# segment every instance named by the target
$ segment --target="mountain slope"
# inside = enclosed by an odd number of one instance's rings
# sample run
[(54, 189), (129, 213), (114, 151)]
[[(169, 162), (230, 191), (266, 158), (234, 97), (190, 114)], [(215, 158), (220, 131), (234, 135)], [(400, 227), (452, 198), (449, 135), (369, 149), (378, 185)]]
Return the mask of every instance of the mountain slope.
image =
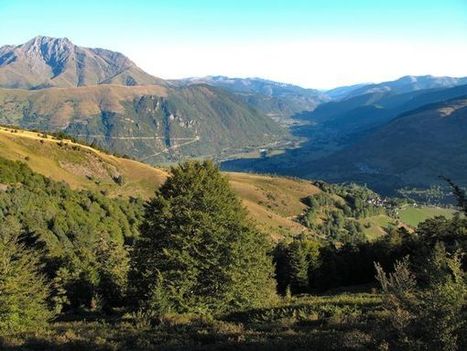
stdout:
[(361, 88), (364, 87), (368, 86), (370, 84), (364, 83), (359, 83), (361, 84), (357, 84), (346, 86), (341, 86), (331, 89), (325, 91), (325, 95), (332, 99), (333, 100), (339, 100), (344, 99), (349, 96), (352, 92)]
[(439, 102), (447, 100), (467, 94), (467, 85), (462, 85), (449, 88), (441, 88), (420, 90), (399, 94), (390, 91), (388, 92), (381, 91), (360, 95), (344, 100), (326, 103), (319, 106), (312, 112), (301, 114), (299, 118), (309, 121), (320, 124), (328, 128), (332, 128), (334, 132), (340, 132), (346, 134), (359, 132), (382, 125), (403, 112), (409, 111), (422, 106), (426, 104)]
[(33, 89), (52, 87), (73, 87), (100, 84), (117, 84), (129, 86), (155, 84), (165, 84), (163, 80), (154, 77), (143, 71), (124, 55), (120, 53), (102, 49), (83, 48), (75, 45), (67, 38), (53, 38), (42, 36), (38, 36), (21, 45), (15, 46), (8, 45), (0, 48), (0, 87), (12, 88)]
[(439, 103), (426, 105), (417, 109), (405, 113), (368, 135), (359, 142), (346, 149), (320, 161), (320, 169), (309, 175), (314, 177), (322, 176), (329, 180), (343, 181), (352, 179), (367, 183), (379, 190), (386, 191), (404, 186), (427, 187), (440, 182), (439, 176), (447, 176), (462, 185), (467, 185), (467, 176), (465, 172), (467, 165), (467, 96)]
[(312, 110), (321, 103), (330, 100), (321, 92), (314, 89), (306, 89), (295, 85), (283, 83), (257, 78), (233, 78), (222, 76), (209, 76), (201, 78), (188, 78), (172, 82), (180, 86), (187, 86), (195, 84), (205, 84), (221, 88), (236, 94), (246, 103), (252, 107), (280, 121), (288, 118), (299, 112)]
[(248, 147), (255, 147), (276, 141), (286, 136), (288, 132), (277, 125), (274, 121), (250, 108), (233, 95), (212, 87), (199, 85), (176, 89), (159, 86), (144, 86), (126, 87), (114, 85), (98, 85), (89, 87), (67, 88), (53, 88), (29, 91), (17, 89), (0, 89), (0, 123), (16, 125), (26, 128), (48, 131), (62, 131), (91, 143), (95, 143), (114, 152), (130, 155), (150, 163), (207, 155), (217, 156)]

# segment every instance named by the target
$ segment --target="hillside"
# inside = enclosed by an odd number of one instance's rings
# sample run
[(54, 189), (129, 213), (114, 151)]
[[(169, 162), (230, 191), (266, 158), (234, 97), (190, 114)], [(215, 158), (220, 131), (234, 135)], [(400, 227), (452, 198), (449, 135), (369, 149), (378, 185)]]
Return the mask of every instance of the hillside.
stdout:
[[(312, 182), (301, 179), (235, 172), (226, 174), (234, 191), (239, 195), (250, 214), (262, 230), (275, 240), (303, 233), (308, 233), (332, 240), (346, 238), (348, 229), (357, 238), (362, 236), (373, 239), (385, 234), (384, 230), (389, 224), (398, 225), (406, 225), (402, 222), (391, 218), (381, 205), (372, 205), (375, 199), (380, 202), (378, 195), (363, 187), (351, 186), (334, 186), (321, 182)], [(110, 197), (139, 197), (146, 199), (152, 197), (156, 188), (164, 182), (169, 173), (167, 168), (156, 168), (136, 161), (107, 154), (88, 146), (52, 136), (23, 130), (0, 127), (0, 157), (11, 160), (17, 160), (25, 163), (34, 171), (58, 181), (62, 181), (68, 184), (74, 189), (86, 189), (102, 193)], [(425, 216), (429, 217), (443, 212), (431, 207)], [(336, 216), (341, 218), (340, 223), (334, 222)]]
[(404, 112), (409, 111), (427, 104), (444, 101), (467, 94), (467, 84), (448, 88), (438, 88), (418, 90), (397, 94), (392, 91), (379, 91), (360, 95), (339, 101), (334, 101), (320, 105), (312, 112), (301, 114), (298, 118), (315, 123), (327, 128), (331, 128), (335, 133), (348, 134), (361, 132), (384, 124)]
[[(19, 160), (27, 163), (32, 170), (53, 179), (66, 182), (74, 189), (87, 189), (104, 192), (110, 196), (139, 196), (146, 199), (152, 196), (156, 188), (163, 183), (168, 174), (167, 169), (155, 168), (139, 162), (113, 156), (83, 145), (74, 143), (68, 140), (63, 141), (50, 137), (45, 138), (42, 134), (21, 130), (14, 130), (1, 127), (0, 132), (0, 157), (12, 160)], [(262, 229), (276, 239), (284, 235), (297, 234), (307, 230), (293, 219), (302, 213), (306, 206), (300, 200), (320, 190), (308, 182), (300, 180), (238, 173), (229, 173), (229, 177), (233, 188), (240, 196), (253, 217), (259, 224)]]
[(286, 136), (287, 132), (270, 119), (245, 105), (234, 96), (222, 90), (206, 86), (195, 86), (177, 89), (172, 89), (161, 86), (144, 86), (126, 87), (115, 85), (99, 85), (87, 87), (42, 89), (31, 91), (16, 89), (0, 89), (0, 123), (20, 126), (24, 128), (48, 131), (62, 131), (90, 143), (94, 143), (111, 151), (132, 156), (150, 163), (207, 155), (216, 156), (277, 141)]
[(290, 122), (289, 118), (300, 112), (313, 110), (321, 103), (330, 100), (327, 96), (318, 90), (314, 89), (306, 89), (295, 85), (283, 83), (257, 78), (234, 78), (222, 76), (209, 76), (200, 78), (190, 78), (174, 81), (171, 83), (182, 86), (187, 86), (195, 84), (206, 84), (224, 89), (237, 95), (246, 103), (250, 106), (282, 123)]
[(356, 179), (384, 191), (395, 189), (405, 186), (422, 187), (427, 187), (440, 182), (439, 176), (447, 176), (462, 185), (467, 185), (465, 170), (467, 166), (466, 150), (467, 120), (467, 98), (463, 97), (440, 103), (427, 105), (403, 114), (389, 123), (369, 134), (359, 142), (344, 150), (321, 161), (321, 169), (311, 174), (315, 177), (321, 175), (333, 180)]
[(17, 46), (9, 45), (0, 47), (0, 87), (12, 88), (37, 89), (51, 87), (72, 87), (102, 84), (117, 84), (129, 86), (153, 84), (164, 84), (164, 80), (153, 77), (139, 68), (123, 54), (108, 50), (79, 47), (66, 38), (54, 38), (42, 36), (38, 36), (23, 44)]

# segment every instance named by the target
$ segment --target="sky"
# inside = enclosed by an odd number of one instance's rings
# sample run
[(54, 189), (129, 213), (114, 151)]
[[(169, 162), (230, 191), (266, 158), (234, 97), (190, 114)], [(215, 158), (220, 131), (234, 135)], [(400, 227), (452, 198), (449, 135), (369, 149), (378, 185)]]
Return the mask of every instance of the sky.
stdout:
[(151, 74), (166, 79), (220, 75), (235, 77), (258, 77), (296, 84), (304, 87), (323, 89), (358, 83), (387, 81), (406, 75), (467, 76), (467, 0), (184, 0), (79, 1), (67, 0), (0, 0), (0, 45), (23, 43), (37, 35), (68, 38), (78, 46), (106, 48), (124, 53), (139, 66)]

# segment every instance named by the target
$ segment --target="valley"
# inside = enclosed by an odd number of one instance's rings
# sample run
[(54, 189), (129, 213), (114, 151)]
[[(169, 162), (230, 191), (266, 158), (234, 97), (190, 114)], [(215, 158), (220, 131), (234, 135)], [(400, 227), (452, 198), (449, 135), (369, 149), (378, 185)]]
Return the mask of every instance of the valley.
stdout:
[[(186, 159), (210, 158), (220, 162), (225, 171), (256, 172), (312, 179), (322, 179), (332, 182), (358, 182), (386, 195), (394, 195), (409, 188), (426, 189), (434, 185), (441, 185), (446, 193), (444, 202), (449, 201), (448, 190), (438, 176), (446, 176), (465, 186), (467, 180), (459, 165), (465, 164), (465, 111), (460, 107), (467, 95), (466, 78), (423, 76), (407, 76), (388, 82), (360, 84), (323, 91), (257, 78), (235, 78), (216, 76), (165, 81), (148, 75), (122, 54), (100, 49), (81, 48), (65, 38), (37, 37), (17, 47), (4, 46), (1, 51), (0, 80), (0, 123), (47, 132), (61, 132), (90, 144), (120, 155), (125, 155), (152, 165), (170, 165)], [(426, 114), (438, 113), (440, 118), (422, 123), (414, 120), (423, 118), (420, 109)], [(410, 165), (411, 149), (421, 153), (418, 162)], [(79, 60), (85, 60), (79, 71), (82, 79), (72, 74), (74, 65), (80, 65)], [(27, 65), (32, 63), (41, 68), (27, 73)], [(113, 69), (118, 79), (105, 77)], [(415, 118), (401, 117), (411, 113), (418, 113)], [(428, 147), (427, 140), (438, 143)], [(456, 137), (442, 138), (456, 132)]]
[[(466, 113), (462, 106), (467, 92), (465, 85), (449, 88), (421, 90), (401, 94), (385, 93), (374, 93), (319, 105), (314, 111), (298, 114), (292, 117), (308, 123), (291, 128), (292, 135), (306, 140), (299, 149), (289, 150), (280, 155), (246, 160), (230, 160), (221, 164), (224, 170), (244, 170), (298, 176), (296, 177), (324, 179), (333, 182), (355, 181), (364, 184), (384, 194), (393, 195), (400, 189), (412, 187), (422, 189), (435, 185), (445, 186), (439, 176), (451, 177), (461, 184), (466, 184), (467, 180), (459, 165), (465, 164), (465, 129)], [(417, 152), (420, 158), (410, 164), (412, 152)], [(449, 115), (458, 116), (450, 119), (445, 111), (449, 111)], [(417, 170), (417, 174), (410, 175), (412, 169)], [(415, 114), (412, 120), (408, 117), (411, 113)], [(449, 141), (443, 138), (449, 135)], [(449, 152), (446, 148), (452, 148)]]

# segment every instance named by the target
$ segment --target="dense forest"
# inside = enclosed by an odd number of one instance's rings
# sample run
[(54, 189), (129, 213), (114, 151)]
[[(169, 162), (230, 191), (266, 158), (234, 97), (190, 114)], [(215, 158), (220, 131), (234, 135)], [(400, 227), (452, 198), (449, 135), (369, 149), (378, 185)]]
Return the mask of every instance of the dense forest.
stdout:
[(422, 222), (413, 232), (404, 227), (390, 227), (380, 239), (368, 241), (357, 219), (390, 211), (391, 205), (367, 188), (316, 183), (323, 192), (303, 199), (308, 208), (298, 220), (318, 235), (306, 234), (273, 242), (267, 234), (259, 231), (230, 187), (227, 179), (213, 162), (190, 161), (172, 168), (170, 176), (148, 202), (135, 197), (109, 198), (106, 193), (72, 189), (65, 183), (57, 182), (36, 173), (23, 163), (0, 159), (0, 347), (6, 350), (169, 350), (204, 349), (298, 350), (314, 348), (318, 350), (459, 350), (467, 348), (466, 298), (467, 203), (465, 192), (454, 184), (450, 184), (458, 200), (459, 212), (452, 218), (437, 217)]

